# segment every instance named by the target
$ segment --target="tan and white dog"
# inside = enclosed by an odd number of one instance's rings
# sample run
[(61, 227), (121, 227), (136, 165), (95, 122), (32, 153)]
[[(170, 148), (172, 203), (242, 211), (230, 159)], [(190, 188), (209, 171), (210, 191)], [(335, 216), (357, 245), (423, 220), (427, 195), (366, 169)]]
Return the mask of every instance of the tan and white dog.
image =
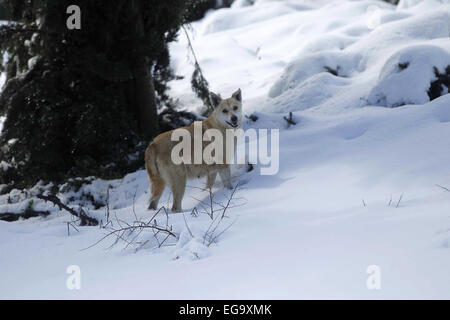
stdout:
[[(145, 164), (150, 183), (151, 195), (149, 202), (149, 209), (157, 209), (158, 203), (166, 185), (170, 186), (173, 196), (173, 201), (172, 212), (179, 212), (183, 209), (181, 205), (185, 190), (187, 179), (207, 177), (206, 186), (207, 189), (213, 186), (218, 172), (224, 187), (232, 189), (230, 171), (230, 167), (225, 160), (220, 164), (215, 163), (211, 164), (207, 164), (203, 158), (199, 164), (194, 164), (194, 161), (189, 161), (190, 165), (185, 163), (175, 164), (172, 158), (172, 151), (174, 147), (178, 142), (171, 139), (172, 135), (177, 129), (159, 134), (148, 147), (145, 154)], [(202, 152), (208, 144), (202, 138), (204, 132), (209, 129), (217, 129), (221, 132), (226, 147), (226, 129), (241, 129), (242, 119), (242, 98), (241, 91), (239, 88), (229, 99), (223, 99), (218, 95), (210, 92), (210, 99), (214, 110), (210, 117), (201, 122), (201, 136), (194, 135), (194, 123), (189, 126), (181, 128), (186, 130), (190, 133), (192, 150), (191, 155), (194, 156), (194, 138), (202, 140), (200, 143)]]

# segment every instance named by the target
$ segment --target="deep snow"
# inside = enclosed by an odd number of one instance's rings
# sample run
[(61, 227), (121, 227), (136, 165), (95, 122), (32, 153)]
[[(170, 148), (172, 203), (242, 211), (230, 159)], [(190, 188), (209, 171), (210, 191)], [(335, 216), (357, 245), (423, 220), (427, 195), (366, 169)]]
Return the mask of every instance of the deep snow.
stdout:
[[(169, 222), (180, 238), (166, 242), (172, 246), (154, 249), (157, 244), (150, 232), (139, 235), (139, 241), (150, 240), (138, 252), (120, 243), (108, 250), (111, 240), (82, 251), (101, 238), (105, 231), (96, 227), (80, 227), (67, 235), (67, 223), (72, 217), (37, 199), (32, 204), (37, 210), (52, 210), (51, 216), (9, 223), (0, 221), (0, 284), (0, 298), (179, 298), (183, 299), (278, 298), (450, 298), (450, 193), (441, 187), (450, 188), (450, 94), (444, 95), (430, 102), (426, 92), (433, 77), (433, 65), (441, 71), (450, 63), (450, 6), (448, 1), (402, 1), (398, 8), (379, 1), (279, 1), (259, 0), (252, 6), (237, 0), (231, 8), (211, 12), (202, 20), (193, 24), (192, 40), (200, 63), (213, 91), (227, 96), (239, 86), (243, 92), (245, 114), (256, 113), (257, 122), (246, 121), (245, 128), (280, 128), (280, 171), (274, 176), (261, 176), (257, 167), (250, 174), (236, 168), (234, 182), (242, 185), (220, 229), (233, 225), (209, 247), (201, 240), (211, 221), (206, 214), (189, 215), (194, 206), (201, 208), (199, 200), (208, 201), (208, 193), (197, 189), (204, 181), (191, 181), (183, 203), (185, 214), (169, 214)], [(105, 219), (106, 207), (98, 209), (70, 197), (89, 193), (99, 202), (105, 202), (108, 186), (111, 216), (130, 222), (135, 220), (133, 208), (138, 218), (149, 219), (154, 212), (147, 211), (148, 184), (145, 172), (139, 171), (113, 181), (94, 180), (76, 192), (61, 192), (60, 197), (72, 206), (83, 203), (93, 215)], [(184, 35), (180, 34), (179, 42), (170, 46), (175, 71), (186, 79), (171, 83), (171, 92), (183, 107), (199, 111), (201, 104), (191, 93), (189, 80), (193, 65), (186, 63), (187, 50)], [(0, 212), (19, 212), (31, 203), (20, 190), (14, 190), (8, 195), (0, 196)], [(81, 290), (69, 290), (66, 286), (68, 265), (78, 265), (81, 270)], [(376, 264), (381, 270), (381, 290), (368, 290), (366, 268)], [(230, 193), (217, 183), (214, 189), (214, 200), (225, 202)], [(291, 111), (297, 124), (288, 128), (283, 117)], [(160, 204), (171, 203), (167, 189)], [(165, 215), (157, 216), (158, 223), (165, 222)], [(327, 71), (325, 67), (337, 71), (337, 76)]]

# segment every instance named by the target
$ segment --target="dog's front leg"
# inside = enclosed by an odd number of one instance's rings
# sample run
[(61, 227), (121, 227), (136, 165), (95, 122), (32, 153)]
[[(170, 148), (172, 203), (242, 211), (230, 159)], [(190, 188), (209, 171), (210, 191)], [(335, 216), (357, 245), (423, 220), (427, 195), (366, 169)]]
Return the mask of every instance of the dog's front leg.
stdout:
[(219, 175), (223, 184), (224, 187), (229, 189), (232, 190), (233, 188), (231, 182), (231, 175), (229, 166), (227, 166), (219, 171)]
[(213, 186), (216, 179), (217, 173), (218, 172), (210, 172), (209, 174), (208, 172), (206, 184), (206, 189), (211, 189)]

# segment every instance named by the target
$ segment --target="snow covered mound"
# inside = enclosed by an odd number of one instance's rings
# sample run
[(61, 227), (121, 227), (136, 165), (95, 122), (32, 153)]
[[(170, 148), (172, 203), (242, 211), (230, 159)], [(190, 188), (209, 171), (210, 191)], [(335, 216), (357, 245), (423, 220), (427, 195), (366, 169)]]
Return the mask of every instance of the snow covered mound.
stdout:
[[(398, 106), (408, 104), (423, 104), (430, 101), (429, 91), (431, 82), (436, 80), (435, 67), (439, 73), (445, 73), (446, 68), (450, 65), (450, 38), (441, 40), (422, 45), (412, 45), (400, 50), (392, 55), (388, 59), (383, 65), (375, 86), (370, 92), (368, 98), (369, 103), (374, 105), (393, 106)], [(448, 94), (448, 87), (441, 87), (441, 94)]]
[[(344, 110), (371, 105), (393, 107), (409, 104), (423, 104), (440, 95), (447, 93), (449, 89), (444, 85), (440, 85), (440, 93), (430, 94), (430, 87), (439, 75), (444, 75), (450, 63), (450, 2), (446, 0), (402, 1), (398, 8), (380, 1), (271, 1), (257, 1), (251, 7), (247, 1), (239, 1), (229, 9), (212, 12), (202, 21), (193, 24), (193, 44), (204, 72), (214, 91), (230, 92), (236, 87), (245, 87), (246, 104), (249, 111), (256, 109), (272, 112), (288, 112), (313, 108), (328, 113), (338, 113)], [(186, 52), (179, 49), (187, 44), (184, 35), (180, 35), (180, 43), (172, 45), (176, 72), (185, 76), (184, 84), (174, 84), (173, 91), (188, 108), (200, 104), (188, 90), (192, 66), (185, 63)]]

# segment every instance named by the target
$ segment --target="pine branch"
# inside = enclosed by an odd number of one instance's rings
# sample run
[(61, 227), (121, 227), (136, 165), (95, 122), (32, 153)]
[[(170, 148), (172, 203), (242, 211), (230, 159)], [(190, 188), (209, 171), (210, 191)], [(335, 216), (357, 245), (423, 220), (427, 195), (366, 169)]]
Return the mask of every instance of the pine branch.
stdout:
[(55, 205), (59, 207), (60, 210), (64, 210), (68, 212), (72, 215), (78, 217), (80, 220), (80, 226), (84, 226), (86, 225), (90, 226), (94, 226), (99, 224), (98, 220), (87, 215), (85, 211), (80, 207), (80, 208), (79, 212), (73, 209), (62, 203), (60, 199), (55, 195), (50, 195), (46, 196), (42, 194), (38, 195), (37, 194), (37, 198), (42, 199), (42, 200), (51, 202)]
[(209, 99), (209, 84), (204, 76), (200, 66), (197, 59), (192, 43), (188, 33), (184, 25), (180, 26), (183, 29), (187, 39), (189, 48), (192, 53), (194, 60), (194, 71), (192, 75), (191, 84), (193, 90), (196, 94), (205, 104), (210, 112), (214, 109), (212, 106)]

